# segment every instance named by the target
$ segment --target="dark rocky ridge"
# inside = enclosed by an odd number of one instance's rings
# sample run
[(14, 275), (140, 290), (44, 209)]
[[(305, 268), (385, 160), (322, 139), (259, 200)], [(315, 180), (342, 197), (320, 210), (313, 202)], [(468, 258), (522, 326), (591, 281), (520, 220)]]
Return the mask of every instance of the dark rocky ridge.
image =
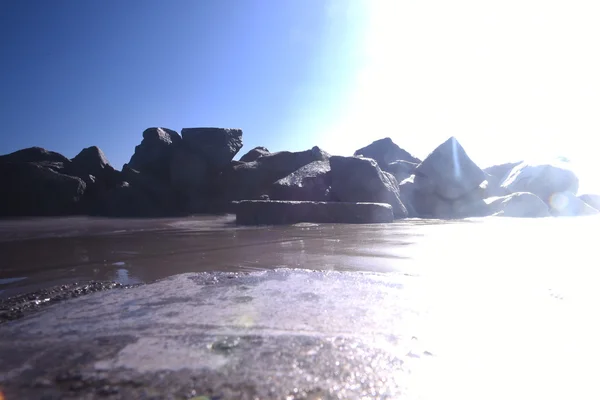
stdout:
[[(233, 160), (242, 147), (242, 131), (238, 129), (206, 128), (184, 128), (181, 133), (162, 127), (147, 128), (127, 165), (120, 171), (111, 166), (102, 150), (94, 146), (84, 149), (72, 160), (58, 153), (35, 147), (0, 156), (0, 216), (46, 216), (83, 214), (103, 216), (138, 217), (180, 216), (198, 213), (220, 213), (234, 210), (232, 202), (248, 200), (273, 200), (346, 203), (383, 203), (392, 206), (395, 218), (415, 217), (448, 219), (496, 215), (530, 217), (591, 215), (596, 214), (599, 202), (593, 193), (577, 199), (578, 179), (572, 171), (557, 165), (530, 165), (522, 162), (497, 165), (483, 170), (470, 159), (466, 151), (455, 138), (448, 139), (421, 161), (397, 145), (389, 138), (378, 140), (356, 151), (354, 157), (331, 156), (317, 146), (305, 151), (272, 153), (263, 147), (255, 147), (237, 161)], [(327, 209), (344, 210), (347, 214), (332, 218), (331, 222), (352, 221), (352, 207), (319, 206), (317, 214)], [(277, 212), (277, 204), (262, 201), (260, 207), (261, 213)], [(319, 221), (331, 220), (321, 216)]]

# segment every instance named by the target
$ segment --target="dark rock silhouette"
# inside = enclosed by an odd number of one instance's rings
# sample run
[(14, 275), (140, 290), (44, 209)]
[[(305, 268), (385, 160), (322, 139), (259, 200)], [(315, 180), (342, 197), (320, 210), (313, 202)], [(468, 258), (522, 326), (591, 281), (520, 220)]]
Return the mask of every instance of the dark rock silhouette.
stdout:
[(245, 162), (249, 162), (256, 161), (259, 157), (263, 156), (268, 155), (270, 154), (269, 150), (265, 147), (259, 146), (251, 150), (240, 158), (240, 161)]
[(2, 196), (0, 196), (0, 216), (45, 216), (78, 214), (82, 212), (81, 202), (87, 185), (80, 178), (62, 174), (39, 163), (29, 162), (0, 162), (0, 186), (2, 190)]
[(236, 203), (236, 220), (238, 224), (247, 225), (264, 225), (291, 224), (303, 222), (324, 223), (386, 223), (393, 222), (394, 216), (392, 208), (389, 204), (332, 202), (272, 201), (249, 200)]
[(143, 133), (143, 139), (140, 145), (136, 146), (135, 151), (128, 164), (129, 167), (143, 173), (152, 175), (162, 180), (168, 180), (170, 162), (177, 145), (181, 143), (181, 138), (178, 133), (170, 129), (157, 127), (159, 128), (148, 128)]
[[(421, 162), (387, 138), (379, 140), (357, 151), (354, 157), (331, 156), (317, 147), (304, 151), (271, 153), (264, 147), (253, 148), (238, 161), (232, 160), (242, 147), (242, 131), (237, 129), (205, 128), (184, 128), (181, 136), (175, 131), (165, 128), (147, 128), (130, 161), (121, 171), (115, 170), (98, 147), (87, 147), (71, 160), (58, 153), (35, 147), (0, 156), (0, 216), (70, 215), (79, 214), (125, 217), (157, 217), (209, 213), (236, 212), (242, 203), (240, 220), (256, 221), (248, 223), (321, 222), (383, 222), (388, 220), (390, 206), (395, 218), (438, 218), (447, 219), (490, 216), (534, 217), (595, 215), (600, 207), (600, 196), (590, 194), (577, 197), (578, 177), (563, 164), (505, 163), (481, 170), (470, 158), (455, 138), (450, 138), (435, 149)], [(363, 206), (357, 203), (378, 203)]]
[(362, 156), (366, 158), (374, 159), (382, 170), (386, 170), (387, 165), (398, 160), (406, 161), (417, 164), (418, 164), (422, 161), (420, 160), (398, 146), (388, 137), (375, 141), (369, 145), (355, 151), (354, 156)]
[(395, 178), (390, 174), (380, 169), (376, 161), (368, 158), (356, 157), (331, 156), (330, 160), (331, 168), (331, 195), (333, 200), (344, 202), (359, 202), (386, 203), (392, 205), (395, 218), (405, 218), (408, 214), (406, 207), (401, 203), (398, 184)]
[(287, 176), (313, 161), (320, 161), (327, 160), (329, 155), (317, 147), (314, 147), (310, 150), (299, 152), (289, 152), (285, 151), (262, 156), (255, 161), (231, 166), (223, 172), (220, 178), (220, 189), (221, 195), (225, 201), (258, 199), (262, 195), (268, 193), (272, 185), (277, 181)]
[(66, 164), (71, 163), (69, 159), (61, 154), (38, 147), (32, 147), (24, 149), (8, 154), (0, 156), (0, 163), (5, 162), (19, 163), (34, 162), (53, 162)]
[(304, 166), (285, 177), (275, 182), (270, 189), (270, 198), (274, 200), (322, 201), (328, 201), (331, 184), (330, 165), (328, 161), (314, 161)]
[(203, 157), (209, 167), (218, 170), (226, 168), (242, 147), (242, 131), (238, 129), (208, 128), (182, 128), (183, 146), (193, 153)]

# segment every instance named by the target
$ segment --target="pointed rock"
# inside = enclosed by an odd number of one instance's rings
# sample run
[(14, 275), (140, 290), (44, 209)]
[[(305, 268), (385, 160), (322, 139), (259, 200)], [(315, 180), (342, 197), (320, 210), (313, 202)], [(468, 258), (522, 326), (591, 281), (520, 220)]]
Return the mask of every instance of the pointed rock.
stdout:
[(447, 200), (452, 200), (457, 199), (476, 189), (486, 178), (484, 173), (469, 157), (464, 149), (454, 137), (451, 137), (432, 152), (425, 159), (415, 170), (415, 183), (421, 189), (426, 187), (432, 192)]
[(369, 145), (355, 151), (354, 156), (362, 156), (368, 158), (374, 159), (382, 170), (386, 170), (387, 165), (395, 161), (401, 160), (417, 164), (421, 162), (420, 160), (401, 148), (393, 142), (391, 138), (387, 137), (382, 139), (375, 141)]

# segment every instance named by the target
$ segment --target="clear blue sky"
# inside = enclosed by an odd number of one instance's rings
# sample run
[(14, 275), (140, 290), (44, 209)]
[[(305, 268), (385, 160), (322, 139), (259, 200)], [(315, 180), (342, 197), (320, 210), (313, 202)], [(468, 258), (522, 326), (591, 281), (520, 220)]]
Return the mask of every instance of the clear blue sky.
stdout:
[(563, 155), (597, 170), (600, 98), (600, 4), (597, 0), (506, 0), (500, 3), (477, 0), (425, 0), (421, 1), (375, 0), (0, 0), (0, 154), (37, 144), (72, 157), (83, 147), (99, 145), (117, 168), (127, 162), (146, 127), (163, 126), (175, 129), (198, 126), (238, 127), (244, 129), (244, 152), (260, 144), (272, 150), (302, 150), (317, 145), (334, 154), (348, 154), (372, 141), (387, 136), (420, 158), (450, 136), (456, 136), (480, 166), (525, 158)]
[(260, 144), (275, 150), (309, 148), (317, 142), (316, 127), (324, 116), (323, 110), (333, 114), (357, 63), (352, 47), (360, 33), (360, 20), (349, 21), (326, 0), (177, 0), (173, 1), (141, 0), (2, 0), (0, 7), (0, 45), (1, 51), (0, 96), (2, 131), (0, 154), (35, 145), (58, 151), (72, 157), (85, 146), (97, 145), (103, 149), (113, 164), (119, 167), (129, 159), (145, 127), (163, 126), (178, 130), (184, 127), (205, 126), (235, 127), (244, 129), (244, 152)]

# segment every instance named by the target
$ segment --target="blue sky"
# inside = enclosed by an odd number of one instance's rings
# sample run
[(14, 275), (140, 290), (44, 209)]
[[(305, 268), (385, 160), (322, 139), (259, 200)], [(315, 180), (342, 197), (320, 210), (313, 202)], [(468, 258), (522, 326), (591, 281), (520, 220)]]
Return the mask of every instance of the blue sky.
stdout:
[(6, 0), (0, 3), (0, 119), (3, 131), (0, 154), (35, 145), (58, 151), (70, 157), (89, 145), (99, 145), (117, 168), (127, 162), (145, 127), (163, 126), (175, 129), (198, 126), (238, 127), (244, 129), (244, 152), (260, 144), (272, 150), (302, 150), (318, 144), (331, 153), (348, 154), (374, 140), (387, 136), (421, 158), (449, 136), (456, 136), (480, 166), (524, 158), (564, 155), (583, 164), (595, 166), (600, 104), (600, 7), (596, 0), (575, 0), (569, 3), (551, 0), (508, 0), (498, 3), (469, 0), (444, 1), (344, 0), (126, 0)]

